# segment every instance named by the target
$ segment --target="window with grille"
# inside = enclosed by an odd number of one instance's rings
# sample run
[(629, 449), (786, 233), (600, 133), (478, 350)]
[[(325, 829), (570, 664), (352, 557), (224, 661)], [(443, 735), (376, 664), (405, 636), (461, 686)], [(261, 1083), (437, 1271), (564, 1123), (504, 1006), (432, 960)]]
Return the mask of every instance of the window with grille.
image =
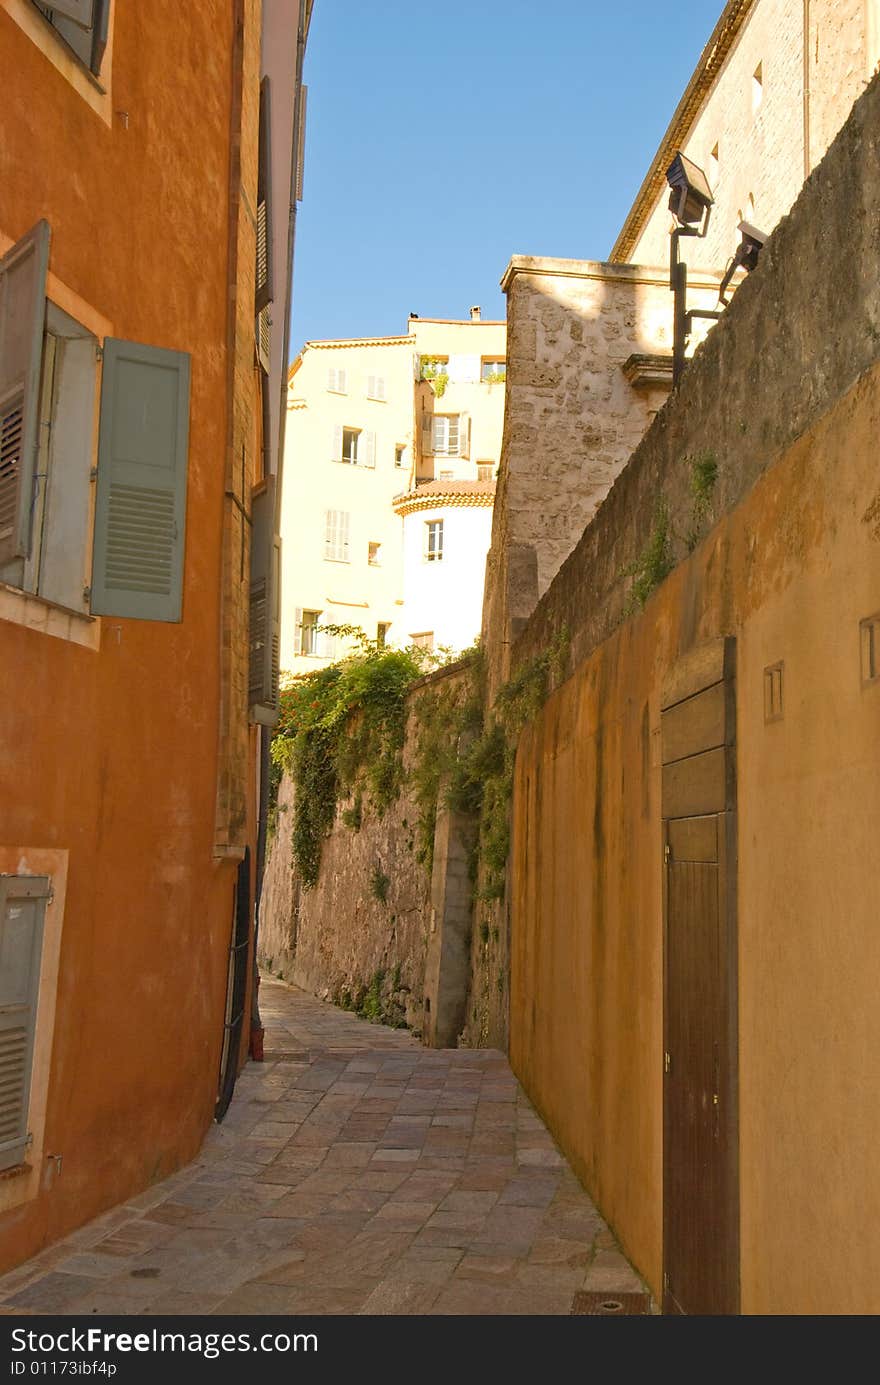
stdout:
[(425, 557), (427, 561), (441, 561), (443, 556), (443, 530), (444, 524), (442, 520), (426, 521), (425, 550)]
[(327, 561), (349, 562), (349, 526), (350, 517), (348, 512), (328, 509), (325, 513), (325, 551), (324, 556)]

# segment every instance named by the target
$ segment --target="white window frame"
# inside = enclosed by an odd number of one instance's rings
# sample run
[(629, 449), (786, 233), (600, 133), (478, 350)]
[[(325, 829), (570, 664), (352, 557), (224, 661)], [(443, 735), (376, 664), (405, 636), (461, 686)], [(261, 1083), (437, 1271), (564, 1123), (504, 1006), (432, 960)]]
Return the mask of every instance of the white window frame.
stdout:
[[(300, 653), (306, 657), (314, 657), (318, 655), (319, 632), (318, 628), (322, 612), (311, 609), (302, 609), (300, 635)], [(307, 640), (307, 633), (310, 647), (306, 648)]]
[(424, 561), (429, 562), (442, 562), (444, 554), (444, 519), (432, 519), (425, 521), (425, 538)]
[(385, 377), (381, 375), (368, 375), (366, 393), (367, 397), (375, 401), (382, 402), (387, 402), (386, 385)]
[(328, 391), (341, 394), (347, 394), (347, 373), (345, 367), (330, 367), (328, 370), (328, 383), (327, 387)]
[(459, 456), (460, 442), (460, 414), (435, 414), (433, 418), (433, 455), (438, 456), (444, 456), (455, 457)]

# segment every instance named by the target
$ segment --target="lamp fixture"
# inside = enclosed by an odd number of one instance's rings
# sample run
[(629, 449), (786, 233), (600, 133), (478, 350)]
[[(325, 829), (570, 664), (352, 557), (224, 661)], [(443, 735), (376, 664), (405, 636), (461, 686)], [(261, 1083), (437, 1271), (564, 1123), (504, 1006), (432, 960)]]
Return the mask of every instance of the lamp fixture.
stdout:
[(704, 171), (679, 150), (665, 175), (670, 189), (669, 208), (677, 223), (671, 232), (670, 255), (670, 287), (674, 294), (673, 343), (673, 387), (677, 385), (684, 367), (687, 342), (690, 335), (692, 320), (697, 317), (717, 319), (722, 314), (716, 310), (686, 310), (687, 266), (679, 257), (679, 240), (686, 235), (704, 238), (707, 232), (714, 199)]
[(741, 241), (725, 273), (719, 288), (719, 302), (728, 307), (729, 301), (725, 295), (736, 269), (742, 268), (749, 272), (756, 268), (760, 252), (769, 237), (753, 225), (745, 221), (740, 221), (738, 227), (741, 237)]

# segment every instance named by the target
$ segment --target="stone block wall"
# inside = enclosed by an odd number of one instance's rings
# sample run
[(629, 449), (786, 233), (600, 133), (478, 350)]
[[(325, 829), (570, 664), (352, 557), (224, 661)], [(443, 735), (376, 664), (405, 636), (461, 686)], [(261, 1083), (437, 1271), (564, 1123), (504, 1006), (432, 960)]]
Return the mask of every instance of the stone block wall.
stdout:
[[(517, 255), (511, 262), (502, 282), (508, 296), (508, 354), (507, 397), (501, 465), (487, 568), (482, 641), (488, 657), (490, 693), (506, 675), (508, 646), (597, 511), (614, 480), (666, 398), (666, 385), (633, 385), (622, 370), (630, 356), (671, 354), (672, 304), (666, 268), (649, 269)], [(692, 276), (691, 306), (713, 307), (717, 294), (718, 276)]]
[[(319, 879), (316, 887), (305, 889), (293, 863), (292, 831), (295, 807), (292, 778), (285, 774), (279, 787), (277, 827), (268, 849), (259, 922), (258, 951), (261, 965), (270, 972), (326, 1000), (357, 1004), (371, 988), (387, 1020), (404, 1022), (421, 1035), (423, 1027), (428, 941), (442, 939), (447, 916), (470, 943), (463, 913), (471, 888), (461, 850), (449, 849), (449, 814), (439, 812), (435, 842), (434, 879), (429, 866), (419, 859), (419, 808), (410, 784), (380, 818), (364, 806), (362, 822), (358, 831), (348, 827), (341, 816), (350, 803), (340, 803), (335, 826), (323, 846)], [(443, 690), (455, 698), (467, 686), (461, 666), (453, 666), (417, 683), (410, 695), (410, 714), (403, 757), (407, 772), (413, 768), (421, 726), (415, 708), (418, 699)], [(438, 989), (449, 985), (448, 977), (440, 984), (435, 964), (431, 985), (432, 1017), (438, 1016)], [(447, 1024), (441, 1042), (455, 1043)], [(439, 1011), (451, 1013), (440, 993)]]

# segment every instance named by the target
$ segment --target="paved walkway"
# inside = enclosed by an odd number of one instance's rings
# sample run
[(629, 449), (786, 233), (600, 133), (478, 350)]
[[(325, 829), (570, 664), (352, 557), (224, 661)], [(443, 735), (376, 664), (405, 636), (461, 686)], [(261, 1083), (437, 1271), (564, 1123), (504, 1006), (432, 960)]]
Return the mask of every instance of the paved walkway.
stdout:
[(0, 1279), (0, 1312), (91, 1314), (567, 1314), (579, 1288), (611, 1293), (644, 1289), (497, 1050), (426, 1050), (408, 1033), (372, 1025), (277, 982), (263, 981), (260, 1007), (266, 1027), (266, 1062), (245, 1067), (224, 1124), (213, 1127), (196, 1162)]

